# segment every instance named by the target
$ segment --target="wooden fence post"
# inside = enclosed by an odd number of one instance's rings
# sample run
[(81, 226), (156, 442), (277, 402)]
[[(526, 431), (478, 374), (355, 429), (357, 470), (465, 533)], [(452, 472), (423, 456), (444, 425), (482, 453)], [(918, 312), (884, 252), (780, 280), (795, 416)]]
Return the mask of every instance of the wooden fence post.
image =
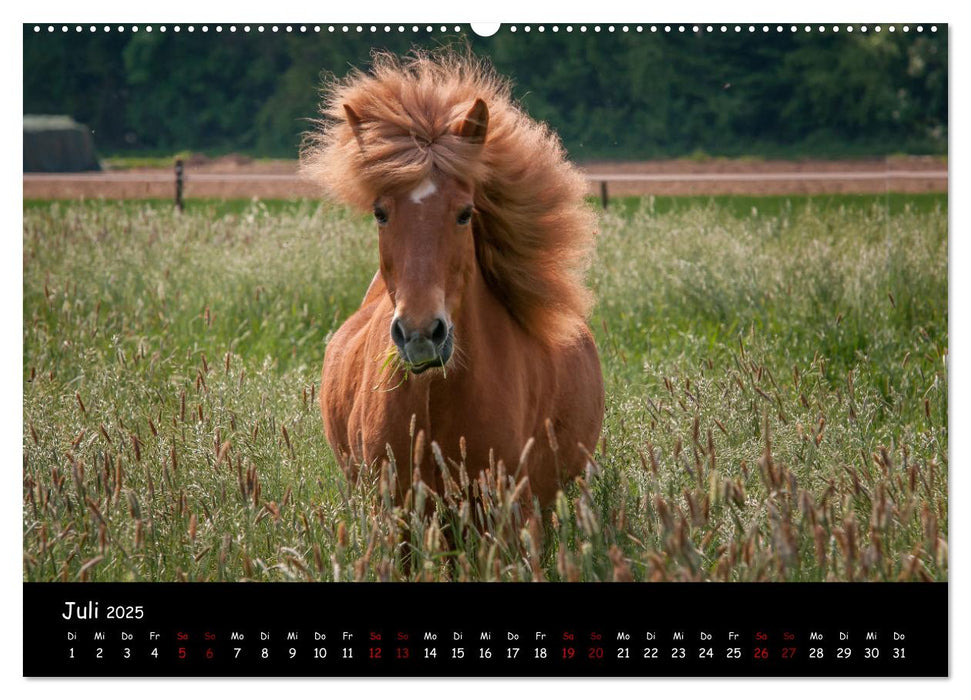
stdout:
[(603, 179), (600, 183), (600, 191), (602, 207), (605, 211), (608, 207), (608, 198), (607, 181)]
[(183, 202), (183, 174), (184, 168), (182, 159), (177, 159), (175, 162), (175, 175), (176, 179), (175, 198), (175, 204), (177, 211), (182, 212), (184, 207)]

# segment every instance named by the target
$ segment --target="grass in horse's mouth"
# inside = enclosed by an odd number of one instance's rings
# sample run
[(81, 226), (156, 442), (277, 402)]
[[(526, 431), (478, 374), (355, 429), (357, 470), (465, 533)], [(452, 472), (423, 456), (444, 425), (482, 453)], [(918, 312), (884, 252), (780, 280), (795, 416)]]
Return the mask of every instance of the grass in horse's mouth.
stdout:
[[(376, 391), (391, 391), (399, 387), (408, 380), (411, 375), (418, 375), (429, 369), (441, 368), (443, 376), (447, 377), (447, 363), (442, 363), (441, 358), (419, 365), (412, 365), (402, 358), (399, 351), (392, 345), (387, 350), (384, 356), (375, 358), (382, 362), (380, 383), (372, 388)], [(392, 386), (381, 386), (388, 384), (399, 370), (403, 373), (401, 380)]]
[[(413, 371), (409, 364), (405, 362), (396, 348), (392, 344), (387, 350), (382, 363), (379, 383), (372, 388), (376, 391), (391, 391), (397, 388), (407, 381), (410, 375)], [(388, 384), (398, 371), (400, 369), (402, 373), (402, 379), (395, 385), (382, 388), (382, 384)]]

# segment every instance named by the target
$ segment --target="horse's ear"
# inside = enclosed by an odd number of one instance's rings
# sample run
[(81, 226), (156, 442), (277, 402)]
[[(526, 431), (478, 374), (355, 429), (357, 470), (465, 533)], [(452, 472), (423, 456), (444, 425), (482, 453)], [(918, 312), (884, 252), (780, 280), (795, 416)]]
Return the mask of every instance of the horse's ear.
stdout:
[(459, 135), (473, 143), (484, 143), (488, 127), (489, 116), (487, 104), (480, 98), (477, 98), (473, 106), (466, 115), (458, 131)]
[(352, 108), (348, 104), (344, 104), (343, 107), (347, 121), (359, 145), (363, 146), (361, 131), (362, 120)]

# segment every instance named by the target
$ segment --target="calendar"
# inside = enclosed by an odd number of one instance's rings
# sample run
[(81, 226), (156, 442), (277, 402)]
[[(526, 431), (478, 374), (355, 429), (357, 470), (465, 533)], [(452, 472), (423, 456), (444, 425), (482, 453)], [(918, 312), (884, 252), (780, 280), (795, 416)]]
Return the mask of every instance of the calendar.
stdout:
[(30, 584), (25, 587), (25, 674), (41, 676), (628, 676), (632, 677), (947, 676), (947, 584), (666, 584), (509, 584), (389, 584)]

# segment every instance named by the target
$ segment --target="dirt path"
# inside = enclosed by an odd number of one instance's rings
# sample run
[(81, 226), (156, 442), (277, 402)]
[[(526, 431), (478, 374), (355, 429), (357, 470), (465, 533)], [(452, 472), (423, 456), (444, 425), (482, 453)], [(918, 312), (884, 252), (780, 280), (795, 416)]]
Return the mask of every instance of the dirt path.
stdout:
[[(679, 160), (632, 162), (595, 162), (581, 165), (590, 180), (590, 194), (600, 196), (601, 182), (606, 181), (609, 196), (640, 195), (707, 195), (730, 194), (762, 195), (907, 192), (946, 192), (948, 187), (947, 163), (937, 157), (900, 157), (883, 159), (843, 161), (772, 161), (719, 159), (707, 161)], [(235, 156), (207, 162), (189, 162), (185, 167), (184, 197), (189, 198), (275, 198), (320, 197), (320, 188), (299, 178), (296, 161), (271, 161), (251, 162)], [(174, 169), (134, 169), (130, 170), (72, 174), (23, 174), (23, 198), (30, 199), (108, 198), (113, 199), (165, 198), (175, 196)]]

